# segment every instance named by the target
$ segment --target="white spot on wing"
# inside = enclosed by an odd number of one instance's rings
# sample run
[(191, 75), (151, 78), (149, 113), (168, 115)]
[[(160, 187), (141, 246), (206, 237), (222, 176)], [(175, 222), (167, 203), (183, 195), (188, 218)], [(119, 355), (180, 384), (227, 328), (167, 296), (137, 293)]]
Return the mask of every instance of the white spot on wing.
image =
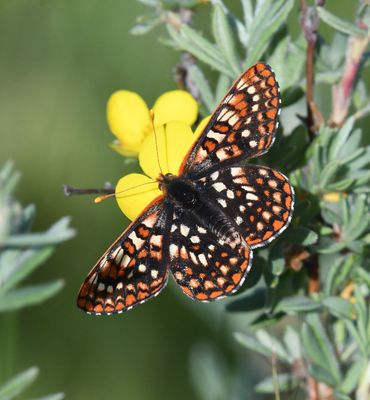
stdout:
[(256, 200), (254, 201), (258, 200), (258, 198), (255, 194), (251, 193), (247, 193), (246, 195), (246, 199), (249, 200)]
[(138, 268), (139, 272), (140, 272), (144, 273), (146, 270), (146, 266), (144, 264), (140, 264)]
[(229, 199), (233, 199), (235, 196), (234, 197), (234, 193), (233, 191), (229, 189), (226, 194)]
[(183, 224), (181, 224), (180, 227), (180, 231), (182, 235), (186, 237), (189, 234), (190, 228)]
[(215, 188), (218, 192), (220, 192), (225, 189), (226, 189), (226, 188), (225, 184), (221, 182), (218, 182), (212, 185), (214, 189)]
[(217, 200), (220, 205), (224, 208), (228, 207), (227, 206), (227, 204), (225, 200), (223, 199), (219, 199)]
[(205, 255), (202, 253), (203, 254), (199, 254), (198, 258), (200, 262), (203, 266), (207, 266), (208, 265), (207, 262)]
[(198, 226), (197, 227), (198, 232), (203, 234), (207, 233), (207, 230), (202, 227)]

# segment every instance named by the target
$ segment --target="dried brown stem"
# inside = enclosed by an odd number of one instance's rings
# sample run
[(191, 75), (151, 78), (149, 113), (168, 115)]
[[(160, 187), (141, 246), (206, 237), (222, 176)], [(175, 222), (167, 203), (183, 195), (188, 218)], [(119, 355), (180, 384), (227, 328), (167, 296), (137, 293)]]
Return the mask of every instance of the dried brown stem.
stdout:
[(114, 188), (110, 185), (106, 187), (102, 188), (96, 188), (80, 189), (73, 187), (69, 185), (64, 185), (63, 187), (63, 191), (65, 195), (65, 196), (80, 195), (85, 195), (106, 194), (112, 194), (115, 192)]
[(306, 57), (306, 93), (307, 115), (307, 127), (310, 142), (314, 139), (315, 133), (322, 121), (322, 116), (315, 104), (314, 99), (314, 72), (315, 50), (317, 38), (317, 33), (320, 19), (317, 14), (316, 6), (323, 6), (326, 2), (323, 0), (316, 0), (316, 5), (310, 7), (306, 5), (305, 0), (300, 0), (301, 10), (301, 14), (300, 23), (307, 42)]

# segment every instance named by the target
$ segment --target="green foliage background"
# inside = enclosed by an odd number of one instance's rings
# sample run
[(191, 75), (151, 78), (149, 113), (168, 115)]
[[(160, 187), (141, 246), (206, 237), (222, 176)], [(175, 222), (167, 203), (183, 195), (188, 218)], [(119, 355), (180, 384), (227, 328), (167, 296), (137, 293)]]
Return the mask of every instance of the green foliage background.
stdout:
[[(120, 317), (96, 318), (84, 315), (75, 306), (75, 294), (90, 267), (128, 223), (113, 202), (96, 206), (87, 198), (67, 198), (62, 195), (62, 183), (69, 183), (78, 187), (99, 186), (108, 179), (113, 182), (136, 166), (128, 166), (107, 145), (113, 139), (107, 128), (105, 117), (106, 100), (113, 91), (122, 88), (139, 92), (151, 106), (159, 94), (176, 87), (173, 77), (173, 68), (178, 60), (178, 54), (157, 42), (162, 27), (152, 34), (132, 37), (128, 31), (146, 8), (135, 1), (107, 0), (51, 0), (47, 1), (3, 0), (0, 4), (0, 113), (1, 129), (0, 164), (11, 157), (23, 174), (17, 195), (23, 204), (35, 203), (39, 212), (34, 229), (43, 230), (63, 215), (70, 215), (78, 237), (60, 247), (48, 262), (33, 275), (32, 280), (41, 281), (64, 277), (66, 284), (61, 293), (41, 307), (28, 308), (15, 315), (0, 314), (0, 382), (33, 365), (40, 366), (41, 374), (36, 385), (29, 390), (27, 398), (61, 390), (71, 399), (129, 398), (134, 399), (186, 399), (195, 397), (191, 384), (188, 365), (189, 353), (196, 342), (212, 341), (233, 365), (231, 340), (228, 331), (230, 327), (246, 327), (248, 321), (244, 316), (219, 314), (220, 303), (195, 306), (177, 290), (166, 289), (158, 299)], [(269, 373), (270, 366), (255, 358), (243, 361), (252, 383)], [(327, 1), (328, 8), (340, 16), (349, 18), (350, 2)], [(209, 32), (210, 22), (206, 5), (196, 17), (196, 24)], [(293, 34), (297, 34), (298, 7), (291, 14), (290, 26)], [(317, 95), (324, 110), (329, 97), (329, 86)], [(238, 16), (237, 1), (225, 1)], [(203, 346), (192, 352), (198, 356), (207, 353)], [(320, 32), (330, 38), (330, 30), (322, 25)], [(208, 361), (212, 364), (223, 362), (216, 359)]]

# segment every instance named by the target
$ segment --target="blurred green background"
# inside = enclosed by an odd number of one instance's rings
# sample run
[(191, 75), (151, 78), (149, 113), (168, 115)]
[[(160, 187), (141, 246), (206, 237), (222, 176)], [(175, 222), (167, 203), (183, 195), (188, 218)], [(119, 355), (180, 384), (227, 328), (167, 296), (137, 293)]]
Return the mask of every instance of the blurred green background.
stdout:
[[(62, 245), (53, 257), (32, 278), (39, 283), (61, 277), (67, 282), (62, 292), (42, 306), (29, 308), (16, 315), (0, 315), (1, 332), (14, 332), (0, 348), (0, 378), (4, 379), (33, 365), (41, 367), (41, 377), (28, 393), (30, 397), (63, 390), (69, 399), (185, 399), (194, 398), (188, 371), (189, 350), (197, 341), (210, 340), (225, 349), (229, 340), (224, 334), (225, 324), (220, 321), (211, 327), (205, 317), (219, 305), (197, 305), (195, 313), (193, 304), (172, 285), (155, 300), (124, 315), (107, 318), (86, 316), (75, 307), (75, 298), (81, 282), (100, 255), (128, 224), (113, 200), (96, 206), (88, 197), (65, 198), (62, 193), (62, 184), (67, 183), (80, 187), (99, 187), (107, 180), (114, 183), (128, 171), (122, 157), (110, 150), (108, 144), (114, 138), (108, 131), (105, 116), (106, 101), (113, 91), (123, 88), (139, 92), (150, 106), (161, 93), (176, 87), (173, 77), (173, 70), (179, 55), (158, 42), (158, 30), (146, 36), (130, 36), (128, 32), (145, 8), (133, 0), (0, 0), (0, 115), (1, 127), (0, 164), (11, 158), (23, 174), (17, 195), (23, 204), (35, 203), (39, 211), (34, 230), (42, 230), (64, 215), (73, 216), (72, 224), (78, 233), (76, 238)], [(206, 9), (201, 17), (206, 23)], [(342, 7), (338, 14), (346, 13)]]

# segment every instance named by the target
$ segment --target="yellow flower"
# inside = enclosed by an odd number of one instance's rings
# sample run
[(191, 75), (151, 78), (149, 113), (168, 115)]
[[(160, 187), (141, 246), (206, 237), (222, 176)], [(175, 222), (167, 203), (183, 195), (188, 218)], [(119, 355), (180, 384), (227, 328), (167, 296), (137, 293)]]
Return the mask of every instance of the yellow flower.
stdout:
[(194, 134), (188, 124), (183, 122), (170, 122), (155, 129), (157, 134), (151, 133), (143, 140), (139, 155), (139, 160), (141, 168), (146, 175), (142, 174), (134, 173), (127, 175), (120, 179), (116, 187), (116, 199), (121, 210), (128, 218), (132, 220), (152, 201), (161, 194), (156, 179), (162, 171), (163, 174), (170, 173), (177, 175), (179, 171), (182, 161), (193, 143), (197, 139), (204, 128), (210, 117), (207, 117), (201, 121)]
[[(111, 144), (111, 147), (119, 153), (125, 156), (135, 156), (139, 153), (142, 143), (152, 130), (149, 110), (144, 100), (137, 93), (125, 90), (119, 90), (112, 94), (109, 99), (107, 105), (107, 118), (109, 127), (112, 132), (118, 139)], [(165, 93), (158, 98), (153, 107), (155, 118), (154, 122), (156, 127), (171, 121), (178, 121), (183, 122), (190, 126), (193, 125), (196, 120), (198, 112), (198, 105), (196, 101), (188, 92), (181, 90), (174, 90)]]

